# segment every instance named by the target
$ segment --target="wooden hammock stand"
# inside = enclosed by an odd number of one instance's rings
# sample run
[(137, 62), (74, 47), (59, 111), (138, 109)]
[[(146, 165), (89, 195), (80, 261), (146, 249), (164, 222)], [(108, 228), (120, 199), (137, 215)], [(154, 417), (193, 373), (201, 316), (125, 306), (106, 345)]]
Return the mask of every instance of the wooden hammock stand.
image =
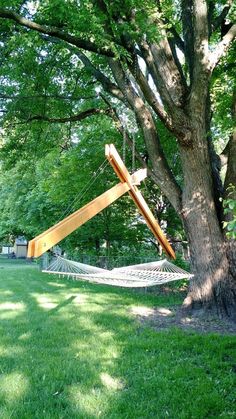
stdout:
[(141, 214), (144, 218), (148, 226), (165, 251), (170, 257), (175, 259), (175, 253), (149, 208), (148, 205), (137, 187), (141, 181), (145, 179), (147, 175), (147, 169), (140, 169), (131, 176), (118, 153), (114, 145), (110, 144), (105, 146), (105, 154), (107, 159), (113, 168), (121, 183), (119, 183), (64, 219), (36, 237), (29, 242), (27, 257), (38, 257), (55, 245), (93, 217), (115, 201), (124, 194), (128, 192), (135, 203)]

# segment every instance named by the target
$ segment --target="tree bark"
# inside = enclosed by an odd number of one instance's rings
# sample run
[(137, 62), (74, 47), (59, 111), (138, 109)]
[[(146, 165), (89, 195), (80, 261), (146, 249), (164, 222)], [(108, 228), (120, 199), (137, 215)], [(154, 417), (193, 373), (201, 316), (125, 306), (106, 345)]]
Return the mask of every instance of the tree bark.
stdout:
[[(227, 168), (225, 180), (224, 185), (224, 199), (232, 198), (236, 201), (236, 129), (235, 125), (236, 117), (236, 86), (233, 93), (232, 110), (232, 118), (234, 125), (234, 129), (227, 145)], [(228, 257), (230, 261), (230, 265), (232, 274), (236, 278), (236, 244), (235, 240), (231, 239), (228, 242)], [(229, 213), (224, 217), (228, 221), (233, 219), (233, 213)], [(229, 196), (229, 189), (228, 189), (230, 185), (234, 185), (235, 189), (233, 191), (231, 188), (231, 193)]]
[(212, 176), (212, 170), (207, 146), (206, 135), (204, 124), (193, 123), (193, 132), (192, 147), (181, 147), (181, 155), (184, 177), (184, 185), (182, 203), (183, 204), (182, 215), (183, 221), (190, 246), (191, 266), (194, 277), (190, 284), (189, 292), (184, 304), (185, 307), (210, 309), (216, 312), (221, 317), (228, 317), (236, 321), (236, 287), (235, 278), (227, 252), (227, 246), (217, 214), (214, 199), (214, 192)]

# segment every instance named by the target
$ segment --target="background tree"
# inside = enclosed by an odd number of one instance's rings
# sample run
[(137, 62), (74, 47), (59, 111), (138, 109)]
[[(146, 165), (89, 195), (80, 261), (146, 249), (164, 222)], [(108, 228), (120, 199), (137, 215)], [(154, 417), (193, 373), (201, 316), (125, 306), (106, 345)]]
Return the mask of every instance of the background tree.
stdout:
[[(145, 143), (145, 154), (148, 158), (148, 164), (140, 154), (139, 158), (148, 168), (150, 176), (159, 186), (182, 220), (190, 246), (192, 268), (195, 275), (185, 305), (193, 307), (201, 306), (217, 310), (220, 315), (236, 318), (236, 293), (233, 263), (235, 256), (235, 245), (228, 246), (222, 228), (223, 215), (219, 198), (224, 195), (224, 186), (220, 177), (219, 160), (212, 140), (211, 129), (211, 111), (210, 90), (213, 72), (222, 58), (228, 51), (236, 34), (236, 26), (233, 22), (235, 7), (232, 2), (185, 0), (177, 2), (147, 0), (144, 4), (134, 0), (109, 2), (101, 0), (86, 0), (81, 2), (79, 7), (75, 1), (67, 2), (54, 0), (35, 3), (21, 2), (3, 2), (0, 11), (4, 56), (3, 71), (3, 83), (15, 105), (5, 105), (3, 111), (9, 112), (5, 121), (45, 121), (49, 123), (78, 121), (98, 113), (114, 118), (118, 129), (123, 129), (116, 111), (118, 101), (133, 114)], [(160, 121), (177, 142), (183, 179), (182, 184), (174, 174), (160, 138), (159, 127)], [(227, 183), (236, 178), (232, 169), (235, 156), (231, 153), (228, 157)], [(71, 100), (53, 108), (52, 101), (70, 91)], [(98, 83), (104, 93), (98, 97), (90, 98), (90, 93)], [(36, 100), (27, 103), (28, 90), (36, 94)], [(25, 135), (18, 144), (24, 148)], [(38, 79), (38, 68), (45, 70)], [(84, 93), (89, 94), (86, 99), (82, 99)], [(81, 91), (80, 78), (84, 79)], [(230, 144), (235, 140), (231, 135)], [(29, 63), (33, 64), (29, 73)]]

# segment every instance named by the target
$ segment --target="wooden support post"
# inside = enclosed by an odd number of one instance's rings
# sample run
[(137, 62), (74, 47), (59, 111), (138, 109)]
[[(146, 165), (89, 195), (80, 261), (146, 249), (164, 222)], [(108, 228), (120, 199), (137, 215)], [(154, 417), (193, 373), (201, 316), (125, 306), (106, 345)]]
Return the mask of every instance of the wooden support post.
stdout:
[(123, 162), (113, 144), (109, 145), (106, 145), (105, 153), (108, 160), (112, 166), (115, 172), (119, 178), (122, 182), (127, 182), (130, 187), (128, 192), (138, 208), (140, 213), (144, 218), (147, 224), (165, 251), (170, 257), (175, 258), (175, 253), (167, 239), (161, 229), (158, 223), (153, 215), (141, 193), (136, 186), (132, 184), (131, 176)]

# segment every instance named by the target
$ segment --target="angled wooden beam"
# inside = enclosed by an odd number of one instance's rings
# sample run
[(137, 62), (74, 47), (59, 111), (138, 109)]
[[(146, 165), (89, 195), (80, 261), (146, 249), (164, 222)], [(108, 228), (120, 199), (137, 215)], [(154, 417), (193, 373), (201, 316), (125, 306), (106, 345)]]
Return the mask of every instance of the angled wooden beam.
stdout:
[[(36, 237), (29, 242), (27, 257), (38, 257), (55, 245), (93, 217), (115, 201), (130, 189), (130, 185), (127, 182), (123, 181), (118, 184), (78, 210)], [(133, 174), (130, 180), (132, 184), (138, 184), (147, 176), (146, 169), (140, 169)]]
[(176, 258), (175, 253), (156, 220), (141, 193), (136, 186), (137, 185), (132, 184), (132, 178), (123, 162), (113, 144), (109, 145), (106, 145), (105, 153), (108, 160), (112, 166), (115, 172), (121, 181), (122, 182), (126, 182), (130, 187), (128, 192), (131, 197), (135, 203), (139, 211), (144, 218), (147, 224), (167, 254), (171, 257), (175, 259)]

